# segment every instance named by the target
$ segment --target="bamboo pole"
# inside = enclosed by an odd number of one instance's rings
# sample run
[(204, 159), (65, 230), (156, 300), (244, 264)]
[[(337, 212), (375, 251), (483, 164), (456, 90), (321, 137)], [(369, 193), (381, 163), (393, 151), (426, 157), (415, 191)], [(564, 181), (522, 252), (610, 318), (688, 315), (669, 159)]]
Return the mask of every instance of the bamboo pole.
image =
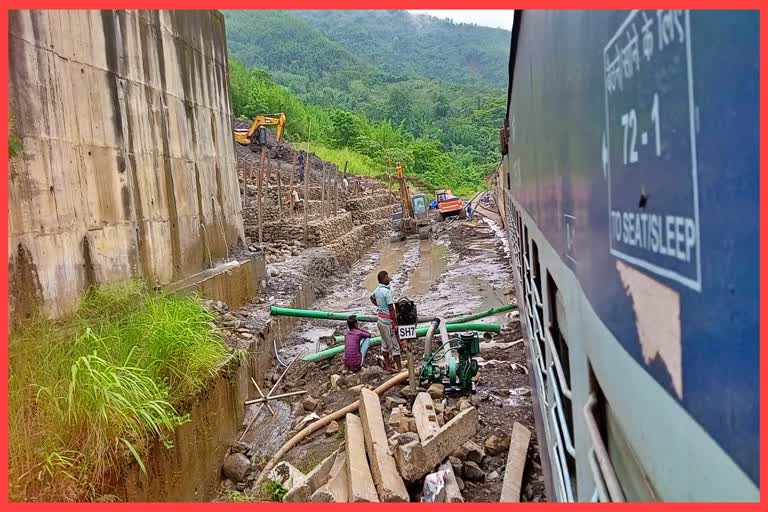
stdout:
[(253, 404), (262, 403), (266, 401), (289, 397), (290, 396), (302, 395), (307, 393), (307, 390), (300, 390), (271, 396), (268, 398), (260, 398), (252, 400), (245, 401), (243, 405), (249, 405)]
[(277, 167), (276, 171), (277, 179), (277, 195), (278, 209), (279, 217), (282, 221), (283, 216), (282, 207), (282, 199), (281, 184), (280, 165), (277, 161)]
[(248, 184), (253, 182), (253, 169), (256, 164), (252, 159), (251, 161), (251, 165), (248, 166), (248, 176), (243, 176), (245, 179), (245, 208), (248, 208)]
[(293, 163), (290, 173), (289, 180), (289, 187), (290, 209), (290, 217), (293, 218), (294, 216), (294, 208), (295, 208), (293, 192), (294, 188), (294, 175), (296, 171), (297, 159), (297, 154), (298, 153), (294, 152)]
[(308, 131), (307, 148), (304, 165), (305, 169), (304, 176), (304, 181), (305, 191), (303, 205), (304, 203), (304, 219), (303, 223), (304, 241), (306, 247), (308, 240), (308, 213), (309, 183), (309, 175), (310, 171), (309, 162), (309, 144), (311, 137), (311, 119), (309, 122)]
[(262, 192), (263, 170), (266, 163), (266, 148), (262, 148), (261, 168), (258, 174), (257, 186), (258, 206), (257, 204), (258, 212), (258, 229), (259, 245), (261, 246), (263, 243), (263, 230), (262, 207)]
[(300, 350), (296, 355), (289, 365), (285, 369), (273, 386), (268, 393), (266, 397), (267, 399), (271, 399), (273, 393), (289, 370), (297, 360), (298, 360), (299, 356), (303, 354), (304, 350)]
[(322, 164), (321, 191), (321, 201), (320, 216), (321, 220), (325, 220), (325, 212), (326, 208), (325, 201), (326, 176), (326, 170), (325, 163)]
[(275, 413), (268, 401), (266, 396), (263, 393), (261, 389), (253, 377), (251, 377), (251, 382), (253, 383), (262, 399), (266, 400), (265, 401), (264, 403), (268, 409), (271, 415), (274, 417)]

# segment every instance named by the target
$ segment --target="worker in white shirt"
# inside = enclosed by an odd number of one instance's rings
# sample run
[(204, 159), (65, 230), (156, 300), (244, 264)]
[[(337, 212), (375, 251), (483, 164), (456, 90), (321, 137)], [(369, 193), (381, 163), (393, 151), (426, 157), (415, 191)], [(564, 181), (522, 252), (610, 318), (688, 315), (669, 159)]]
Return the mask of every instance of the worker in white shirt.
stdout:
[(292, 189), (292, 193), (293, 205), (294, 211), (298, 210), (301, 204), (301, 200), (297, 191), (295, 187)]

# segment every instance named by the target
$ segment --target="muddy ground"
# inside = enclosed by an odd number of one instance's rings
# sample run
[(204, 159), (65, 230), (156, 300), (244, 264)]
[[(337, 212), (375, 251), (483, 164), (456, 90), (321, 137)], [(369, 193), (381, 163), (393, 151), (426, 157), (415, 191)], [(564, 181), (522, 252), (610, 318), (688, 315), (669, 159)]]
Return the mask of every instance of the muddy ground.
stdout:
[[(382, 269), (390, 272), (395, 300), (405, 296), (416, 302), (420, 315), (452, 316), (471, 313), (514, 302), (513, 279), (508, 257), (508, 247), (500, 237), (501, 230), (492, 220), (478, 215), (471, 221), (452, 220), (433, 224), (432, 240), (383, 241), (369, 251), (345, 274), (328, 277), (323, 283), (324, 295), (311, 307), (316, 310), (374, 313), (367, 296), (376, 287), (376, 273)], [(505, 348), (492, 348), (494, 342), (509, 344), (522, 339), (516, 310), (483, 319), (477, 322), (502, 323), (502, 334), (484, 334), (479, 361), (481, 366), (476, 382), (476, 392), (469, 397), (480, 414), (479, 427), (473, 440), (482, 447), (490, 434), (510, 435), (515, 421), (524, 424), (532, 433), (521, 496), (522, 501), (545, 501), (545, 493), (536, 437), (524, 342)], [(274, 452), (305, 424), (299, 424), (306, 415), (316, 414), (321, 417), (333, 412), (357, 399), (359, 391), (350, 388), (361, 384), (374, 388), (388, 379), (382, 369), (380, 345), (373, 345), (366, 359), (366, 367), (355, 375), (344, 370), (340, 356), (316, 363), (297, 361), (280, 384), (279, 392), (307, 390), (307, 395), (271, 402), (275, 415), (262, 411), (244, 438), (257, 473)], [(320, 338), (343, 333), (346, 327), (342, 322), (305, 320), (285, 339), (278, 354), (287, 365), (299, 351), (304, 354), (327, 348)], [(321, 429), (291, 451), (284, 459), (307, 472), (339, 446), (344, 440), (343, 421), (327, 430)], [(472, 502), (498, 502), (500, 495), (507, 453), (505, 449), (495, 454), (486, 453), (481, 465), (485, 481), (474, 482), (464, 479), (463, 499)], [(404, 398), (403, 387), (397, 386), (381, 397), (382, 411), (386, 423), (395, 400)], [(444, 422), (457, 412), (460, 396), (446, 396)], [(423, 354), (423, 338), (412, 344), (415, 361), (420, 362)], [(408, 488), (414, 501), (418, 501), (421, 490), (421, 481)], [(283, 369), (277, 363), (266, 380), (275, 382)], [(246, 411), (246, 425), (253, 417), (259, 406), (249, 406)], [(342, 376), (334, 390), (331, 385), (332, 375)], [(362, 324), (377, 336), (375, 324)], [(317, 400), (316, 408), (310, 402), (309, 397)], [(388, 434), (395, 434), (387, 424)]]

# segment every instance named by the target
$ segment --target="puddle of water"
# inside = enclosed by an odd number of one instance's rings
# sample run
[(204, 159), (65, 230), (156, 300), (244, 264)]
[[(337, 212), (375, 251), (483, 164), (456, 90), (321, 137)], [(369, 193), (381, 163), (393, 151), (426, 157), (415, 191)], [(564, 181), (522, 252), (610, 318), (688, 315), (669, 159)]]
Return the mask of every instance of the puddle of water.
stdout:
[(420, 264), (409, 277), (409, 285), (406, 291), (408, 296), (421, 296), (427, 293), (448, 266), (448, 247), (445, 245), (432, 243), (430, 240), (424, 240), (420, 242), (419, 250)]
[(404, 260), (404, 252), (407, 244), (401, 242), (397, 242), (386, 241), (382, 245), (377, 263), (375, 263), (373, 268), (364, 279), (365, 290), (372, 291), (378, 286), (377, 275), (380, 270), (387, 270), (392, 277), (397, 273)]

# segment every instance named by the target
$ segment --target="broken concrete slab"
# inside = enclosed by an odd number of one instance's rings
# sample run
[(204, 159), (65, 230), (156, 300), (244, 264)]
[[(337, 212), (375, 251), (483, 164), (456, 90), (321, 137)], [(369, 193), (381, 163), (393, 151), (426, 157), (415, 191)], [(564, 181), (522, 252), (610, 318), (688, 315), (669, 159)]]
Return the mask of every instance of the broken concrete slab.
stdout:
[(438, 423), (433, 401), (430, 394), (422, 392), (417, 395), (413, 405), (413, 414), (416, 425), (416, 428), (422, 443), (426, 443), (436, 435), (440, 428)]
[(513, 427), (501, 493), (500, 502), (519, 502), (522, 478), (524, 468), (527, 456), (527, 452), (531, 434), (527, 428), (516, 421)]
[(406, 481), (413, 481), (419, 479), (430, 471), (453, 452), (457, 447), (468, 440), (475, 434), (478, 421), (478, 413), (474, 407), (458, 414), (444, 426), (427, 443), (413, 442), (399, 446), (396, 452), (396, 459), (400, 473)]
[(348, 502), (348, 491), (346, 461), (346, 455), (344, 451), (340, 451), (336, 456), (328, 477), (328, 481), (314, 492), (310, 497), (310, 501), (315, 502)]
[(346, 416), (346, 439), (345, 448), (347, 459), (346, 467), (348, 498), (348, 502), (379, 502), (378, 496), (371, 472), (367, 460), (362, 422), (357, 415), (349, 413)]
[(292, 487), (283, 497), (283, 502), (307, 502), (314, 491), (316, 491), (327, 479), (340, 450), (336, 449), (332, 454), (327, 457), (311, 471), (307, 473), (305, 479)]
[(444, 472), (445, 493), (445, 497), (444, 501), (450, 503), (460, 503), (464, 502), (458, 483), (451, 464), (446, 462), (439, 467), (439, 470)]
[(390, 453), (378, 395), (374, 392), (363, 388), (360, 395), (360, 405), (359, 409), (363, 430), (364, 438), (370, 464), (370, 469), (381, 502), (409, 502), (409, 496), (403, 481), (398, 472), (396, 462)]

